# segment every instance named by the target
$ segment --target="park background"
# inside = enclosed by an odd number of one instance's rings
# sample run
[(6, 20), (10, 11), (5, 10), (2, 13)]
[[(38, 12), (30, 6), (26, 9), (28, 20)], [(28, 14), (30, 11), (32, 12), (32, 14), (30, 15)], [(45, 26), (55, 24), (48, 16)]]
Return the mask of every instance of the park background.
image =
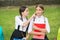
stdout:
[[(47, 35), (49, 39), (50, 40), (54, 40), (54, 38), (57, 38), (58, 30), (60, 26), (60, 0), (0, 0), (0, 27), (1, 25), (3, 29), (4, 39), (6, 40), (10, 40), (10, 38), (15, 28), (15, 16), (19, 15), (19, 7), (22, 5), (27, 5), (29, 9), (29, 13), (30, 12), (28, 17), (29, 19), (34, 12), (35, 12), (35, 7), (34, 9), (35, 5), (39, 4), (43, 4), (45, 9), (44, 12), (44, 16), (46, 16), (48, 18), (50, 26), (51, 32), (48, 34)], [(30, 39), (29, 40), (32, 38), (30, 36)]]

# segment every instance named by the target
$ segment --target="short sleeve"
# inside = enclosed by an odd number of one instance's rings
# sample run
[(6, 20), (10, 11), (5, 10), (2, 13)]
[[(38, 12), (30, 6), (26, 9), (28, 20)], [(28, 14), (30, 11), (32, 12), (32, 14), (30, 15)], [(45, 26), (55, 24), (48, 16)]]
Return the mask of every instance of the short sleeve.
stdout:
[(17, 29), (18, 25), (22, 26), (23, 24), (22, 20), (18, 17), (20, 16), (16, 16), (15, 19), (15, 29)]
[(46, 22), (46, 29), (49, 34), (50, 32), (50, 26), (47, 18), (45, 18)]
[(29, 33), (32, 31), (33, 27), (33, 18), (30, 22), (28, 30), (28, 34)]

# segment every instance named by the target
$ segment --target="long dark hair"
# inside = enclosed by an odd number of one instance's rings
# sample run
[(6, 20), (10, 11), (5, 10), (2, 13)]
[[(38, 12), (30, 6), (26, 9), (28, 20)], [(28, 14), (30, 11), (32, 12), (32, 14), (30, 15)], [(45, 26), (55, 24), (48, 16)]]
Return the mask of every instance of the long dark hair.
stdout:
[(22, 12), (24, 12), (27, 7), (28, 6), (21, 6), (19, 9), (19, 13), (21, 17), (21, 18), (23, 21), (22, 16)]

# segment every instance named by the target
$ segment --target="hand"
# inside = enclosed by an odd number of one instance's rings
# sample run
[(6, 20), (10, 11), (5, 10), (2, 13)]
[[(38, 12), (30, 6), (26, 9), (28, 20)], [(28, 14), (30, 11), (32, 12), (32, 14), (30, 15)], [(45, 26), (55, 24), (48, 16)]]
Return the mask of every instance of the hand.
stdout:
[(33, 29), (38, 30), (44, 33), (48, 32), (47, 31), (46, 29), (42, 29), (37, 27), (33, 24)]
[(42, 29), (42, 31), (40, 31), (46, 33), (47, 32), (46, 29)]
[(33, 19), (36, 15), (36, 14), (35, 12), (32, 16)]
[(26, 40), (28, 40), (28, 39), (30, 35), (29, 33), (26, 37)]
[(41, 32), (40, 33), (41, 35), (45, 35), (45, 33)]

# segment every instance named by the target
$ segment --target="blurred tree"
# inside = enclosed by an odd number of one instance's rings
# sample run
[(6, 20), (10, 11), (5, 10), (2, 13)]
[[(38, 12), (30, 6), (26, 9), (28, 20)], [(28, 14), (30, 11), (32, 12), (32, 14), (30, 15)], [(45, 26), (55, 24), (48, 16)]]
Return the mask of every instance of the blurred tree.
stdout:
[(25, 5), (29, 5), (42, 4), (60, 4), (60, 0), (0, 0), (0, 6), (14, 6)]

